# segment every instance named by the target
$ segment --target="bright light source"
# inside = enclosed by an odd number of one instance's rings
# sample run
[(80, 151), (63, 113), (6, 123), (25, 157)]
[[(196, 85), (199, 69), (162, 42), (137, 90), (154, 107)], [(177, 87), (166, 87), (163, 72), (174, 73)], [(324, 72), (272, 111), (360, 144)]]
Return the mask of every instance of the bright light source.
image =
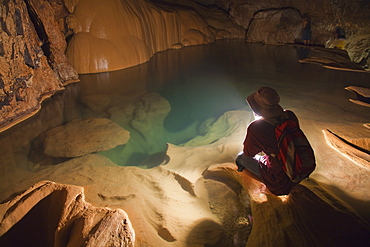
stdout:
[(258, 120), (262, 118), (262, 116), (260, 116), (253, 112), (255, 120)]
[(258, 161), (261, 161), (262, 163), (261, 158), (267, 158), (265, 157), (266, 155), (262, 150), (260, 153), (256, 154), (253, 158)]
[(289, 195), (282, 195), (277, 197), (280, 199), (281, 199), (282, 202), (286, 202), (289, 198)]

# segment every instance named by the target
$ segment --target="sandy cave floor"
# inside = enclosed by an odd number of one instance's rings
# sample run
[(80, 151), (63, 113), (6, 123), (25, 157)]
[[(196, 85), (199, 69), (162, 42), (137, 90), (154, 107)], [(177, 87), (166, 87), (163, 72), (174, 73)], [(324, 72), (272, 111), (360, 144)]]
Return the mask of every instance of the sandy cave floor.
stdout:
[[(6, 174), (6, 182), (1, 184), (0, 197), (3, 202), (15, 192), (22, 191), (40, 180), (50, 180), (58, 183), (78, 185), (84, 188), (86, 201), (96, 206), (122, 209), (128, 214), (136, 234), (136, 246), (245, 246), (248, 238), (248, 246), (297, 246), (297, 242), (302, 246), (369, 246), (370, 196), (368, 189), (370, 185), (370, 170), (368, 154), (361, 160), (354, 158), (358, 153), (338, 140), (332, 135), (324, 135), (323, 130), (327, 129), (339, 136), (366, 147), (370, 136), (370, 132), (366, 125), (369, 121), (370, 112), (368, 107), (348, 101), (353, 95), (341, 86), (310, 89), (303, 94), (305, 101), (293, 97), (300, 85), (286, 87), (279, 85), (278, 90), (282, 97), (282, 105), (295, 111), (300, 118), (301, 124), (315, 151), (318, 166), (309, 181), (304, 181), (287, 196), (277, 197), (260, 193), (259, 183), (242, 173), (237, 173), (234, 159), (240, 151), (247, 123), (253, 120), (252, 113), (248, 110), (232, 111), (226, 113), (209, 127), (207, 134), (194, 138), (192, 145), (184, 146), (168, 145), (167, 155), (170, 157), (169, 161), (150, 169), (118, 166), (106, 158), (98, 154), (92, 154), (36, 171), (21, 165), (15, 166), (2, 160), (2, 174)], [(27, 158), (13, 154), (12, 148), (8, 146), (9, 152), (3, 150), (4, 156), (17, 160), (22, 164)], [(330, 141), (340, 144), (339, 152), (329, 145)], [(325, 97), (318, 95), (320, 91), (326, 93)], [(318, 67), (311, 67), (314, 72)]]
[[(30, 173), (26, 177), (23, 170), (16, 171), (14, 175), (28, 178), (12, 186), (14, 191), (19, 191), (43, 179), (65, 184), (72, 184), (84, 187), (86, 201), (96, 206), (124, 209), (128, 214), (136, 233), (136, 246), (244, 246), (249, 233), (249, 246), (270, 245), (280, 238), (278, 246), (292, 246), (299, 242), (304, 246), (346, 246), (350, 243), (365, 243), (368, 239), (369, 227), (363, 220), (368, 220), (368, 189), (367, 169), (353, 163), (323, 142), (319, 149), (334, 157), (337, 165), (325, 170), (318, 156), (318, 168), (310, 181), (304, 181), (287, 197), (267, 196), (259, 192), (259, 183), (242, 173), (238, 173), (232, 159), (239, 150), (239, 144), (246, 125), (234, 120), (250, 115), (250, 112), (239, 111), (230, 113), (234, 118), (227, 116), (229, 127), (236, 131), (212, 144), (198, 147), (185, 147), (169, 146), (168, 154), (171, 158), (168, 163), (151, 169), (143, 169), (135, 167), (119, 167), (99, 155), (94, 154), (63, 163), (57, 166), (44, 169), (34, 174)], [(342, 195), (351, 205), (338, 198)], [(318, 139), (323, 137), (318, 129)], [(317, 148), (317, 142), (312, 144)]]

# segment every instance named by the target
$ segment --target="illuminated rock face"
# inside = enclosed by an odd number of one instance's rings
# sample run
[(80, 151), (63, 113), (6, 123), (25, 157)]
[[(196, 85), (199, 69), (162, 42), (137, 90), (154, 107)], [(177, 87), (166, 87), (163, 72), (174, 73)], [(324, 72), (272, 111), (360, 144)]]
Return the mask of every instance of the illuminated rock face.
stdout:
[(46, 1), (16, 1), (2, 1), (0, 15), (0, 100), (0, 130), (18, 122), (23, 118), (36, 112), (40, 107), (41, 101), (46, 97), (55, 93), (55, 91), (61, 89), (66, 82), (77, 79), (77, 74), (71, 66), (64, 54), (66, 43), (53, 14), (49, 14), (55, 12), (52, 6)]
[[(31, 242), (33, 246), (126, 246), (124, 247), (134, 246), (135, 234), (127, 215), (122, 209), (113, 209), (95, 207), (85, 201), (83, 188), (77, 186), (57, 184), (52, 182), (42, 181), (29, 188), (24, 192), (8, 202), (0, 205), (1, 224), (0, 231), (0, 246), (28, 246)], [(37, 226), (34, 222), (38, 222)]]
[(207, 44), (213, 42), (217, 37), (230, 36), (241, 38), (244, 34), (244, 29), (234, 24), (234, 33), (224, 30), (216, 29), (208, 25), (204, 19), (194, 10), (184, 7), (180, 8), (167, 5), (165, 7), (157, 6), (143, 0), (127, 1), (119, 0), (97, 1), (79, 0), (81, 1), (65, 1), (70, 13), (67, 20), (69, 28), (73, 30), (74, 34), (67, 48), (67, 55), (74, 68), (80, 73), (92, 73), (122, 69), (146, 62), (154, 53), (171, 48), (180, 48), (184, 46)]
[[(55, 165), (39, 167), (37, 173), (29, 172), (26, 178), (15, 185), (11, 185), (11, 192), (26, 191), (16, 196), (9, 196), (6, 189), (0, 189), (1, 202), (0, 207), (0, 246), (6, 246), (26, 240), (34, 242), (36, 246), (134, 246), (156, 247), (161, 246), (232, 246), (236, 242), (241, 246), (245, 246), (251, 227), (251, 212), (249, 199), (242, 187), (239, 175), (234, 168), (233, 159), (238, 150), (243, 137), (247, 121), (240, 121), (252, 116), (244, 111), (232, 111), (209, 127), (211, 133), (192, 142), (193, 145), (219, 139), (210, 145), (181, 147), (173, 145), (169, 145), (168, 154), (172, 159), (166, 164), (148, 169), (131, 166), (118, 166), (104, 156), (97, 154), (91, 154), (69, 160)], [(164, 114), (166, 109), (155, 104), (158, 115)], [(11, 183), (4, 183), (0, 186), (8, 187)], [(228, 131), (219, 131), (220, 127)], [(222, 137), (229, 136), (231, 140)]]
[[(228, 20), (226, 14), (218, 10), (208, 8), (196, 10), (188, 6), (176, 7), (167, 4), (160, 7), (143, 0), (135, 1), (112, 0), (106, 1), (68, 1), (57, 0), (49, 1), (43, 0), (15, 1), (4, 1), (0, 17), (1, 24), (0, 63), (0, 129), (6, 129), (37, 112), (43, 99), (62, 89), (64, 84), (78, 80), (77, 72), (82, 73), (91, 73), (116, 70), (136, 65), (148, 61), (153, 54), (170, 48), (177, 49), (185, 46), (207, 44), (221, 38), (244, 38), (245, 29)], [(73, 29), (73, 34), (67, 50), (66, 36), (70, 35)], [(197, 11), (202, 11), (203, 17)], [(69, 60), (65, 55), (66, 51)]]

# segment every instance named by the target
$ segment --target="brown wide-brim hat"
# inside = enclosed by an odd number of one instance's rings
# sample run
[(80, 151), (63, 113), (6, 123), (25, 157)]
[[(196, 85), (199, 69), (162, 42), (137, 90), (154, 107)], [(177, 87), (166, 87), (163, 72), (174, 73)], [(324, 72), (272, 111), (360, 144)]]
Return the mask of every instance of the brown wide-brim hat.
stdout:
[(257, 115), (265, 117), (275, 117), (280, 116), (283, 112), (283, 108), (279, 105), (280, 97), (276, 90), (272, 88), (268, 87), (260, 87), (257, 92), (254, 93), (248, 96), (246, 99), (248, 103), (251, 108)]

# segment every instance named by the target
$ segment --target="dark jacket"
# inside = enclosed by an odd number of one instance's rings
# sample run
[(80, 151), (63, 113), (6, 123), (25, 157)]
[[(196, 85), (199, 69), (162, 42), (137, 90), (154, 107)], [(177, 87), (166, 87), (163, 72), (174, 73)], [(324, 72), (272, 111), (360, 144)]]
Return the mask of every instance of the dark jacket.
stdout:
[[(255, 155), (263, 151), (266, 155), (263, 159), (260, 159), (260, 166), (259, 170), (262, 181), (273, 194), (280, 195), (288, 194), (296, 184), (291, 181), (277, 161), (276, 159), (271, 156), (271, 153), (277, 154), (278, 150), (277, 141), (275, 135), (275, 127), (271, 124), (262, 119), (251, 122), (247, 129), (247, 134), (243, 144), (244, 144), (244, 154), (249, 157), (255, 157)], [(289, 118), (295, 121), (299, 124), (297, 117), (292, 111), (285, 111)]]

